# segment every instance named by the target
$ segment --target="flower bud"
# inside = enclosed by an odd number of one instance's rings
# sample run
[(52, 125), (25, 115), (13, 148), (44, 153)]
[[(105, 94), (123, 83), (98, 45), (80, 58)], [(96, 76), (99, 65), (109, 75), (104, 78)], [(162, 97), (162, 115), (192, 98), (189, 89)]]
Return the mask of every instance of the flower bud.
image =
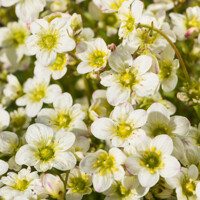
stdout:
[(65, 193), (64, 185), (60, 178), (58, 177), (60, 176), (55, 176), (51, 174), (45, 174), (42, 180), (42, 183), (44, 188), (49, 195), (51, 195), (52, 198), (55, 198), (59, 200), (63, 200), (64, 198), (64, 191)]

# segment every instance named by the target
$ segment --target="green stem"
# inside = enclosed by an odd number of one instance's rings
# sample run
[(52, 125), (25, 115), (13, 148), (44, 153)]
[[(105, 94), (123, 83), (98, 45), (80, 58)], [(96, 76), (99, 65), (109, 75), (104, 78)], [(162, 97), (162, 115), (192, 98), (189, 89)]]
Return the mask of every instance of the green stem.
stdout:
[(72, 52), (68, 52), (68, 54), (78, 62), (80, 62), (80, 59)]
[(189, 79), (189, 73), (188, 75), (187, 69), (181, 55), (179, 51), (174, 44), (167, 35), (166, 35), (160, 30), (151, 26), (143, 24), (138, 24), (138, 27), (142, 27), (151, 29), (156, 32), (163, 36), (168, 42), (174, 50), (180, 62), (180, 64), (183, 70), (185, 76), (188, 81)]
[(68, 176), (70, 171), (68, 171), (70, 170), (66, 171), (66, 175), (64, 183), (65, 189), (67, 186)]
[(89, 105), (91, 105), (91, 95), (89, 85), (85, 74), (83, 74), (83, 77), (82, 75), (84, 83), (87, 97), (88, 99)]
[(65, 182), (63, 178), (59, 173), (58, 175), (59, 177), (63, 183), (64, 185), (65, 183)]
[(0, 153), (0, 158), (6, 157), (8, 155), (6, 154)]

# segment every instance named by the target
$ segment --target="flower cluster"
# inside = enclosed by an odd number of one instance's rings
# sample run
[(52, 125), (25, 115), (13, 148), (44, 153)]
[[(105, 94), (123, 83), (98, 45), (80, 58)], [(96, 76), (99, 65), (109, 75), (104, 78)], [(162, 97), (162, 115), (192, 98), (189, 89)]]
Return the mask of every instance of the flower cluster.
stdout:
[(0, 163), (0, 200), (88, 200), (92, 199), (105, 200), (152, 200), (156, 199), (179, 200), (200, 200), (200, 52), (200, 0), (80, 0), (0, 0)]

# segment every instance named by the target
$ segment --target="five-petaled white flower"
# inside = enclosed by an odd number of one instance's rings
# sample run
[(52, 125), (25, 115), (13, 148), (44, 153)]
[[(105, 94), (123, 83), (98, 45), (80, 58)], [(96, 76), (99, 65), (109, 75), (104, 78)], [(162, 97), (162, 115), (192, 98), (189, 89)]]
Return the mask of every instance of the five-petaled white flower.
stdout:
[(121, 23), (120, 28), (118, 33), (120, 38), (123, 38), (125, 41), (130, 39), (132, 36), (132, 35), (136, 28), (136, 26), (140, 21), (141, 18), (144, 5), (144, 3), (143, 2), (138, 0), (134, 0), (132, 4), (128, 1), (125, 1), (122, 5), (119, 10), (119, 18), (121, 19)]
[(24, 95), (16, 100), (16, 104), (19, 106), (25, 106), (26, 104), (26, 111), (27, 115), (31, 117), (35, 117), (41, 109), (43, 105), (43, 103), (52, 103), (56, 97), (60, 94), (61, 94), (61, 89), (58, 85), (54, 84), (53, 84), (49, 86), (50, 78), (49, 76), (40, 77), (36, 77), (36, 75), (33, 79), (29, 78), (25, 83), (23, 87), (23, 88), (25, 95)]
[(135, 141), (134, 145), (136, 150), (135, 154), (131, 155), (126, 161), (125, 165), (127, 170), (132, 174), (134, 175), (138, 175), (138, 177), (140, 184), (144, 187), (151, 187), (155, 185), (158, 181), (160, 175), (165, 178), (173, 177), (174, 176), (179, 172), (181, 168), (180, 164), (176, 158), (172, 156), (171, 155), (171, 154), (173, 150), (173, 144), (172, 140), (169, 136), (165, 135), (160, 135), (152, 139), (146, 136), (137, 136), (137, 140), (136, 138)]
[(124, 147), (130, 143), (134, 139), (135, 135), (140, 134), (145, 134), (143, 130), (139, 128), (141, 127), (145, 124), (147, 119), (147, 115), (146, 111), (141, 109), (135, 110), (133, 109), (132, 105), (128, 103), (125, 103), (115, 107), (110, 116), (110, 118), (101, 118), (96, 120), (91, 126), (91, 131), (94, 136), (100, 139), (107, 140), (111, 139), (112, 141), (112, 145), (116, 147)]
[(148, 115), (147, 122), (143, 128), (148, 136), (152, 137), (153, 138), (158, 135), (164, 134), (168, 135), (172, 137), (177, 136), (186, 136), (188, 133), (190, 127), (190, 123), (188, 119), (182, 116), (176, 116), (170, 117), (170, 113), (165, 106), (159, 103), (154, 103), (149, 107), (147, 111)]
[(148, 72), (152, 64), (152, 59), (150, 56), (142, 55), (133, 60), (132, 55), (122, 48), (120, 46), (117, 50), (112, 53), (109, 59), (109, 63), (111, 70), (103, 72), (100, 76), (101, 78), (101, 84), (109, 88), (107, 90), (107, 99), (110, 104), (114, 106), (118, 105), (118, 104), (126, 102), (130, 96), (132, 92), (141, 97), (147, 96), (149, 95), (153, 95), (158, 85), (159, 81), (157, 75), (151, 72)]
[(85, 123), (83, 121), (85, 117), (85, 113), (82, 111), (81, 106), (80, 104), (74, 104), (73, 106), (73, 100), (70, 94), (68, 93), (64, 93), (57, 96), (53, 103), (54, 109), (48, 108), (44, 108), (39, 112), (37, 117), (36, 122), (44, 124), (54, 129), (55, 131), (63, 129), (67, 131), (70, 131), (74, 133), (79, 135), (79, 134), (83, 135), (87, 134), (87, 127)]
[(92, 178), (94, 189), (98, 192), (102, 192), (106, 190), (110, 187), (114, 180), (122, 180), (125, 174), (124, 168), (120, 165), (124, 164), (126, 157), (125, 155), (120, 149), (116, 148), (111, 148), (108, 154), (106, 151), (102, 150), (98, 150), (97, 152), (89, 154), (84, 158), (81, 160), (80, 165), (80, 169), (87, 173), (92, 173), (93, 175), (93, 180)]
[(33, 166), (40, 172), (44, 172), (50, 169), (54, 168), (65, 171), (74, 168), (76, 161), (75, 156), (71, 152), (67, 151), (74, 143), (75, 137), (73, 133), (62, 130), (55, 133), (51, 128), (46, 126), (42, 124), (32, 124), (28, 129), (25, 135), (25, 138), (28, 144), (22, 146), (18, 151), (15, 158), (17, 164), (22, 165), (24, 164), (28, 166)]
[(27, 48), (30, 55), (36, 55), (37, 60), (42, 63), (46, 65), (50, 65), (54, 63), (56, 59), (57, 53), (62, 53), (70, 51), (74, 49), (75, 47), (75, 41), (71, 38), (69, 36), (67, 31), (68, 23), (66, 19), (64, 18), (58, 18), (58, 17), (54, 19), (49, 23), (47, 20), (43, 19), (38, 19), (31, 23), (30, 26), (30, 30), (33, 35), (30, 36), (26, 41)]
[(84, 74), (93, 71), (97, 71), (102, 69), (106, 66), (108, 57), (109, 57), (110, 53), (110, 51), (107, 46), (104, 40), (100, 38), (98, 38), (93, 41), (79, 43), (77, 47), (77, 55), (81, 60), (82, 62), (78, 65), (77, 70), (80, 74)]

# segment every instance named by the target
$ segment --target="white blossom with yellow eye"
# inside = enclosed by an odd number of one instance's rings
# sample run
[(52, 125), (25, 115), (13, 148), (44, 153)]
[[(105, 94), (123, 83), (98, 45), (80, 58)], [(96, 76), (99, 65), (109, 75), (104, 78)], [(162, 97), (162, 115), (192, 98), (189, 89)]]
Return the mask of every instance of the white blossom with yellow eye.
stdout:
[(151, 187), (155, 185), (158, 181), (160, 175), (165, 178), (173, 177), (174, 176), (180, 171), (181, 167), (180, 163), (178, 161), (175, 157), (171, 156), (171, 154), (173, 150), (173, 144), (172, 140), (169, 136), (165, 135), (161, 135), (157, 136), (153, 139), (150, 138), (144, 135), (143, 136), (139, 135), (135, 141), (133, 145), (134, 147), (135, 145), (136, 153), (130, 156), (126, 161), (125, 166), (128, 171), (132, 174), (134, 175), (138, 175), (138, 177), (140, 184), (144, 187)]
[(107, 152), (103, 150), (99, 150), (94, 153), (89, 154), (84, 158), (81, 160), (80, 165), (80, 169), (87, 173), (93, 174), (93, 178), (92, 180), (94, 189), (98, 192), (102, 192), (106, 190), (110, 187), (114, 180), (122, 180), (125, 174), (124, 168), (120, 165), (124, 164), (126, 157), (125, 155), (120, 149), (116, 148), (111, 148), (107, 154)]
[(110, 51), (107, 46), (104, 40), (100, 38), (97, 38), (92, 41), (86, 42), (80, 42), (78, 46), (77, 45), (77, 50), (76, 54), (78, 58), (82, 61), (77, 67), (77, 71), (81, 74), (85, 74), (92, 71), (98, 71), (102, 69), (106, 66), (108, 57), (109, 57), (110, 53)]
[(16, 100), (16, 104), (19, 106), (26, 106), (26, 112), (29, 117), (35, 117), (41, 109), (43, 105), (43, 103), (52, 103), (56, 97), (60, 94), (61, 94), (61, 89), (58, 85), (54, 84), (53, 84), (49, 86), (50, 78), (49, 76), (35, 76), (34, 78), (30, 78), (24, 83), (23, 90), (25, 94), (21, 97)]
[(37, 60), (42, 63), (46, 65), (49, 65), (54, 63), (56, 59), (57, 53), (62, 53), (66, 52), (71, 51), (75, 48), (75, 41), (71, 38), (69, 36), (67, 31), (68, 25), (68, 24), (65, 18), (58, 18), (58, 17), (49, 22), (44, 19), (38, 19), (31, 23), (30, 26), (30, 30), (32, 34), (26, 41), (29, 56), (30, 55), (36, 55)]
[(51, 128), (39, 123), (37, 124), (32, 124), (27, 130), (25, 137), (27, 144), (24, 145), (17, 151), (15, 159), (17, 164), (22, 165), (24, 164), (28, 166), (34, 166), (38, 172), (45, 172), (50, 169), (55, 168), (64, 171), (74, 168), (76, 161), (75, 156), (67, 149), (71, 148), (75, 141), (75, 137), (73, 133), (61, 130), (61, 131), (55, 133)]

